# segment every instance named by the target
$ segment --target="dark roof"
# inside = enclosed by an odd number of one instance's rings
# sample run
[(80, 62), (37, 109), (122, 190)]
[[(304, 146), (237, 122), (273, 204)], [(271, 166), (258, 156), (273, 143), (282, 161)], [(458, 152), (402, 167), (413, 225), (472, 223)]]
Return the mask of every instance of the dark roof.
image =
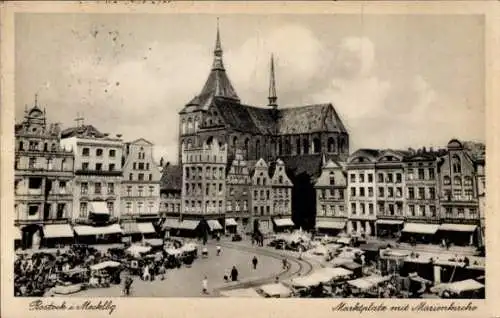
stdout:
[(278, 134), (304, 134), (316, 132), (325, 132), (323, 131), (345, 133), (347, 132), (339, 116), (335, 110), (332, 104), (319, 104), (315, 105), (309, 105), (305, 106), (280, 109), (279, 111)]
[[(286, 168), (290, 171), (289, 175), (297, 176), (302, 174), (306, 174), (311, 177), (316, 178), (321, 174), (322, 166), (322, 160), (323, 154), (315, 154), (311, 155), (304, 155), (288, 157), (285, 157), (282, 159), (285, 163)], [(326, 161), (330, 160), (338, 162), (341, 161), (339, 157), (334, 155), (325, 155)]]
[(226, 124), (230, 125), (234, 130), (257, 134), (272, 134), (273, 132), (274, 122), (271, 116), (271, 109), (259, 108), (240, 104), (240, 103), (224, 99), (216, 98), (214, 105), (218, 110)]
[(167, 164), (164, 168), (162, 172), (162, 176), (160, 182), (160, 189), (177, 190), (182, 190), (182, 167), (179, 165), (173, 165)]
[(239, 98), (226, 73), (225, 70), (217, 69), (212, 69), (202, 90), (195, 98), (188, 103), (188, 105), (194, 105), (198, 106), (202, 109), (207, 109), (212, 104), (212, 100), (216, 97), (220, 97), (229, 99), (235, 101), (239, 101)]
[(61, 138), (66, 138), (78, 136), (79, 137), (83, 137), (102, 138), (106, 137), (106, 135), (100, 132), (98, 129), (91, 125), (82, 125), (84, 126), (77, 127), (73, 127), (65, 129), (61, 132)]

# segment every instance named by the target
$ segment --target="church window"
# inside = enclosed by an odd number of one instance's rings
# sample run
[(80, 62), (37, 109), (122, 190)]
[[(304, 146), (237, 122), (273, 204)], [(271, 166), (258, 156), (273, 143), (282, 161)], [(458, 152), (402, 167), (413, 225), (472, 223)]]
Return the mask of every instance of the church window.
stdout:
[(327, 149), (328, 147), (328, 152), (333, 153), (331, 152), (335, 152), (335, 142), (334, 138), (330, 137), (329, 139), (328, 137), (328, 142)]
[(455, 177), (454, 178), (454, 185), (459, 186), (461, 186), (461, 178), (457, 176)]
[(250, 142), (249, 138), (246, 138), (244, 144), (245, 150), (244, 148), (245, 152), (245, 158), (246, 160), (249, 156), (249, 142)]
[(314, 153), (320, 153), (321, 151), (321, 143), (319, 138), (315, 138), (313, 141), (313, 149)]
[(238, 139), (235, 135), (233, 138), (233, 147), (235, 150), (238, 146)]
[(48, 151), (48, 145), (49, 144), (45, 143), (44, 144), (43, 152), (44, 150), (45, 152)]
[(309, 143), (307, 139), (304, 139), (303, 142), (303, 153), (305, 154), (309, 154)]
[(186, 134), (187, 133), (186, 124), (185, 120), (183, 118), (182, 122), (181, 127), (182, 134)]
[(256, 159), (260, 159), (261, 153), (260, 144), (260, 140), (257, 140), (256, 143), (255, 153), (256, 155)]
[(300, 139), (297, 139), (296, 142), (296, 153), (297, 155), (301, 153), (301, 144)]
[(453, 173), (461, 173), (461, 164), (460, 159), (457, 155), (453, 155), (452, 159)]
[(191, 118), (190, 117), (187, 121), (187, 131), (188, 133), (192, 133), (193, 131), (193, 123)]

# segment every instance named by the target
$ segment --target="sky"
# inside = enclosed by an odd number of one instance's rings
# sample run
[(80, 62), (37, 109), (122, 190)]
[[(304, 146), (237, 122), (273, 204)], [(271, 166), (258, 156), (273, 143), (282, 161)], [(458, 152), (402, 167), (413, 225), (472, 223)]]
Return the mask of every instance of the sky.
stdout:
[[(484, 21), (481, 16), (463, 15), (241, 15), (221, 15), (219, 22), (226, 71), (243, 103), (263, 107), (267, 104), (270, 53), (274, 53), (277, 91), (279, 107), (292, 107), (317, 103), (332, 103), (349, 131), (351, 152), (361, 148), (381, 148), (402, 149), (426, 146), (443, 147), (452, 139), (485, 141), (484, 44)], [(177, 157), (178, 113), (189, 100), (199, 93), (210, 71), (218, 16), (194, 14), (71, 14), (24, 13), (15, 17), (15, 56), (16, 122), (22, 121), (25, 105), (32, 107), (36, 93), (39, 104), (45, 108), (49, 122), (59, 122), (65, 128), (74, 126), (77, 114), (83, 115), (85, 124), (91, 124), (104, 133), (122, 134), (126, 142), (143, 137), (155, 144), (155, 157), (175, 163)]]

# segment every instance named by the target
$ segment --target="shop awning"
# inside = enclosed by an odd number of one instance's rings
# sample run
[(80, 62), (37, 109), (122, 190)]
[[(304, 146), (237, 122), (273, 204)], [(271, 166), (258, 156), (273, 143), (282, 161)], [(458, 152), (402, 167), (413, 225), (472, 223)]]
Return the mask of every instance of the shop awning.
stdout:
[(345, 226), (346, 222), (344, 221), (318, 221), (316, 225), (316, 228), (329, 229), (335, 229), (342, 230)]
[(121, 226), (125, 235), (137, 234), (141, 232), (140, 231), (136, 222), (126, 222), (128, 223), (123, 223)]
[(460, 224), (441, 224), (443, 225), (439, 226), (439, 230), (444, 231), (467, 232), (473, 232), (475, 231), (477, 227), (476, 225)]
[(423, 234), (435, 234), (439, 228), (439, 225), (435, 224), (414, 223), (406, 223), (402, 231), (405, 232)]
[(66, 238), (73, 237), (74, 235), (73, 231), (70, 225), (68, 224), (46, 224), (48, 225), (44, 225), (43, 229), (44, 237), (47, 238)]
[(162, 239), (154, 238), (156, 239), (146, 239), (144, 240), (146, 244), (156, 247), (159, 246), (163, 246), (164, 243)]
[(236, 226), (238, 225), (234, 218), (226, 218), (225, 221), (225, 225), (228, 226)]
[(140, 232), (141, 233), (145, 234), (156, 233), (155, 229), (152, 223), (148, 222), (144, 223), (137, 223), (137, 226)]
[(167, 218), (164, 223), (163, 226), (164, 230), (166, 228), (180, 229), (189, 230), (195, 230), (200, 222), (197, 220), (184, 220), (181, 222), (176, 218)]
[(207, 220), (208, 225), (211, 231), (218, 230), (222, 230), (223, 228), (220, 223), (216, 220)]
[(280, 219), (275, 219), (273, 220), (275, 225), (279, 227), (291, 226), (295, 226), (294, 225), (293, 221), (289, 218), (284, 218)]
[(113, 225), (98, 227), (90, 226), (86, 225), (82, 225), (76, 226), (73, 228), (77, 235), (81, 236), (98, 235), (102, 235), (117, 234), (122, 233), (122, 230), (119, 224), (111, 224)]
[(398, 220), (378, 220), (377, 219), (376, 224), (389, 225), (401, 225), (405, 222), (404, 221)]
[(106, 202), (100, 201), (89, 202), (89, 212), (93, 214), (105, 214), (109, 215), (109, 210), (107, 206)]

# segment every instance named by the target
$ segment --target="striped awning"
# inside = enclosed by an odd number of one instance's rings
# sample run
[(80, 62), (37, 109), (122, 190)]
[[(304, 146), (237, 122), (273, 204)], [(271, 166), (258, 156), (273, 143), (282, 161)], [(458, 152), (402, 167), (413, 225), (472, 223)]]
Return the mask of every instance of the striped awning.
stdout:
[(144, 222), (146, 223), (137, 223), (137, 226), (140, 232), (141, 233), (145, 234), (156, 233), (155, 229), (152, 223), (148, 222)]
[(119, 224), (111, 224), (113, 225), (97, 227), (92, 226), (84, 225), (75, 226), (74, 229), (77, 235), (82, 236), (97, 235), (101, 235), (118, 234), (122, 233), (122, 230)]
[(140, 231), (136, 222), (128, 222), (122, 224), (123, 233), (127, 235), (140, 233)]
[(176, 229), (195, 230), (200, 222), (197, 220), (183, 220), (181, 223), (178, 218), (167, 218), (164, 223), (163, 225), (163, 229), (169, 228), (172, 229)]
[(439, 225), (435, 224), (415, 223), (406, 223), (402, 231), (405, 232), (423, 234), (435, 234), (439, 228)]
[(236, 226), (238, 225), (234, 218), (226, 218), (225, 221), (225, 225), (228, 226)]
[(107, 203), (102, 201), (93, 201), (95, 202), (90, 202), (89, 207), (89, 212), (95, 214), (110, 214), (107, 205)]
[(475, 231), (477, 227), (476, 225), (460, 224), (441, 224), (443, 225), (439, 226), (439, 230), (444, 231), (467, 232), (473, 232)]
[(329, 229), (336, 229), (341, 230), (345, 227), (346, 221), (331, 221), (321, 220), (323, 221), (318, 221), (316, 225), (316, 228)]
[(216, 220), (207, 220), (208, 226), (209, 226), (211, 231), (218, 230), (222, 230), (223, 228), (220, 223)]
[(74, 237), (74, 234), (72, 229), (70, 225), (68, 224), (48, 224), (43, 227), (44, 238), (65, 238)]
[(274, 219), (273, 221), (275, 225), (279, 227), (290, 226), (294, 226), (294, 225), (293, 221), (289, 218), (284, 218), (280, 219)]

